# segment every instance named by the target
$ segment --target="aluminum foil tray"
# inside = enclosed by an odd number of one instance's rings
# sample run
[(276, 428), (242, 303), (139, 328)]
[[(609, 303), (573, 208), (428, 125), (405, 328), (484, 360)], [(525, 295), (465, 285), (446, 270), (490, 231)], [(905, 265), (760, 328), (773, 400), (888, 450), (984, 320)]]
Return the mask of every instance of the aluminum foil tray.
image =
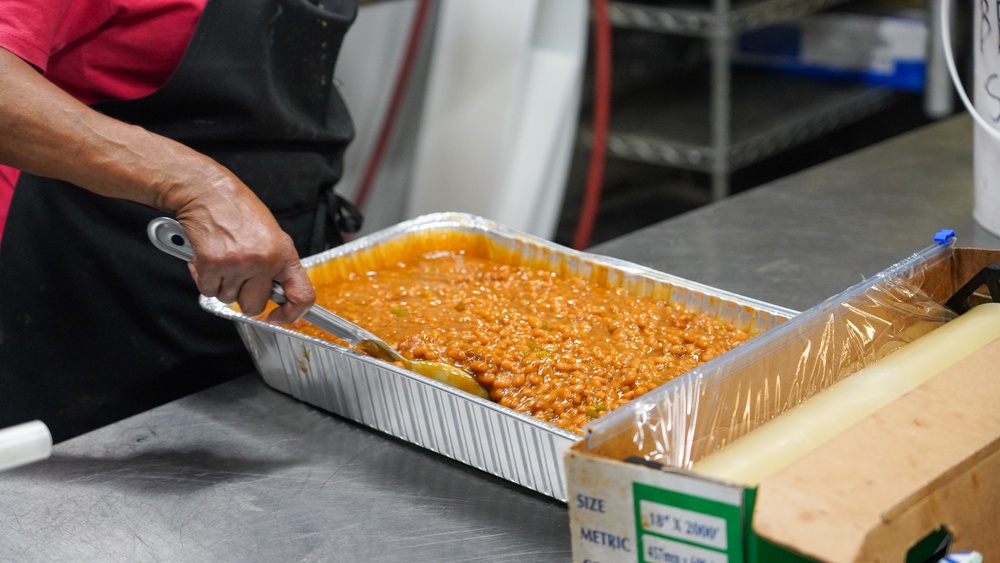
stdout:
[[(234, 322), (265, 383), (300, 400), (554, 498), (565, 502), (567, 494), (562, 462), (564, 450), (583, 437), (576, 434), (349, 349), (244, 315), (215, 299), (201, 297), (201, 308)], [(576, 251), (513, 230), (477, 216), (454, 213), (441, 213), (418, 217), (302, 260), (307, 269), (332, 260), (351, 260), (353, 256), (421, 231), (440, 230), (486, 237), (525, 264), (544, 265), (564, 275), (581, 276), (614, 287), (622, 287), (637, 294), (677, 301), (694, 310), (707, 312), (753, 332), (762, 332), (795, 315), (794, 311), (715, 289), (624, 261)], [(727, 352), (708, 362), (725, 362)]]

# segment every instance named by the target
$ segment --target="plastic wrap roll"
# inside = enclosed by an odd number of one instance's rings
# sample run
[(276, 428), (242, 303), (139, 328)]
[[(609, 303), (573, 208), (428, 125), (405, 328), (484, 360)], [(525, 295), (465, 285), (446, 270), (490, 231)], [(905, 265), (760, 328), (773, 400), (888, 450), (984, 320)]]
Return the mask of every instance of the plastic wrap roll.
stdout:
[(51, 454), (52, 442), (51, 434), (45, 424), (36, 420), (0, 430), (0, 471), (27, 464), (47, 458)]
[(949, 367), (1000, 337), (1000, 303), (988, 303), (979, 306), (817, 394), (694, 464), (692, 471), (702, 475), (751, 486), (790, 464), (818, 446)]

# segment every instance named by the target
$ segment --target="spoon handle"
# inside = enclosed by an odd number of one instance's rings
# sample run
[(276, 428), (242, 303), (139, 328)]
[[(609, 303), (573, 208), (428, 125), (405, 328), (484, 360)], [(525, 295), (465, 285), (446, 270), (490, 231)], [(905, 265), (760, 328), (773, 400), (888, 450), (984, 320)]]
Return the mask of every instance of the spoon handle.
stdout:
[(361, 342), (366, 340), (382, 342), (380, 338), (361, 327), (318, 305), (314, 305), (303, 314), (303, 319), (316, 326), (344, 340), (353, 346), (357, 345)]
[[(175, 220), (167, 217), (154, 218), (148, 225), (147, 233), (152, 243), (163, 252), (186, 261), (193, 260), (193, 248), (181, 224)], [(312, 324), (355, 346), (363, 340), (382, 341), (377, 336), (357, 325), (318, 305), (314, 305), (303, 314), (302, 318)], [(286, 298), (280, 285), (276, 283), (272, 286), (271, 300), (279, 305), (285, 302)]]

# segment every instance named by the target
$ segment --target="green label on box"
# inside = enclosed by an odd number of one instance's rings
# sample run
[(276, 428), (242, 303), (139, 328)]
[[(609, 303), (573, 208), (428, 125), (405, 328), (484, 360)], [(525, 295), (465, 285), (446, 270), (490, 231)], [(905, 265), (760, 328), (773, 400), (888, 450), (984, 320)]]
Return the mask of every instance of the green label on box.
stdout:
[(636, 534), (640, 562), (647, 563), (743, 563), (741, 506), (633, 482), (633, 495), (637, 529)]

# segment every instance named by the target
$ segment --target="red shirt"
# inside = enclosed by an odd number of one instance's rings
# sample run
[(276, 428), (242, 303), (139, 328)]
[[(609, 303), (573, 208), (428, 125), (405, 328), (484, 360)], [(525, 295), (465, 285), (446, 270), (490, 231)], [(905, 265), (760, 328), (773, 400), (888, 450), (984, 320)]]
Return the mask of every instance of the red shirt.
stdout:
[[(150, 94), (162, 85), (177, 66), (190, 40), (207, 0), (0, 0), (0, 46), (17, 55), (43, 72), (46, 78), (83, 103), (90, 104), (101, 101), (135, 99)], [(0, 165), (0, 234), (1, 234), (19, 171)]]

